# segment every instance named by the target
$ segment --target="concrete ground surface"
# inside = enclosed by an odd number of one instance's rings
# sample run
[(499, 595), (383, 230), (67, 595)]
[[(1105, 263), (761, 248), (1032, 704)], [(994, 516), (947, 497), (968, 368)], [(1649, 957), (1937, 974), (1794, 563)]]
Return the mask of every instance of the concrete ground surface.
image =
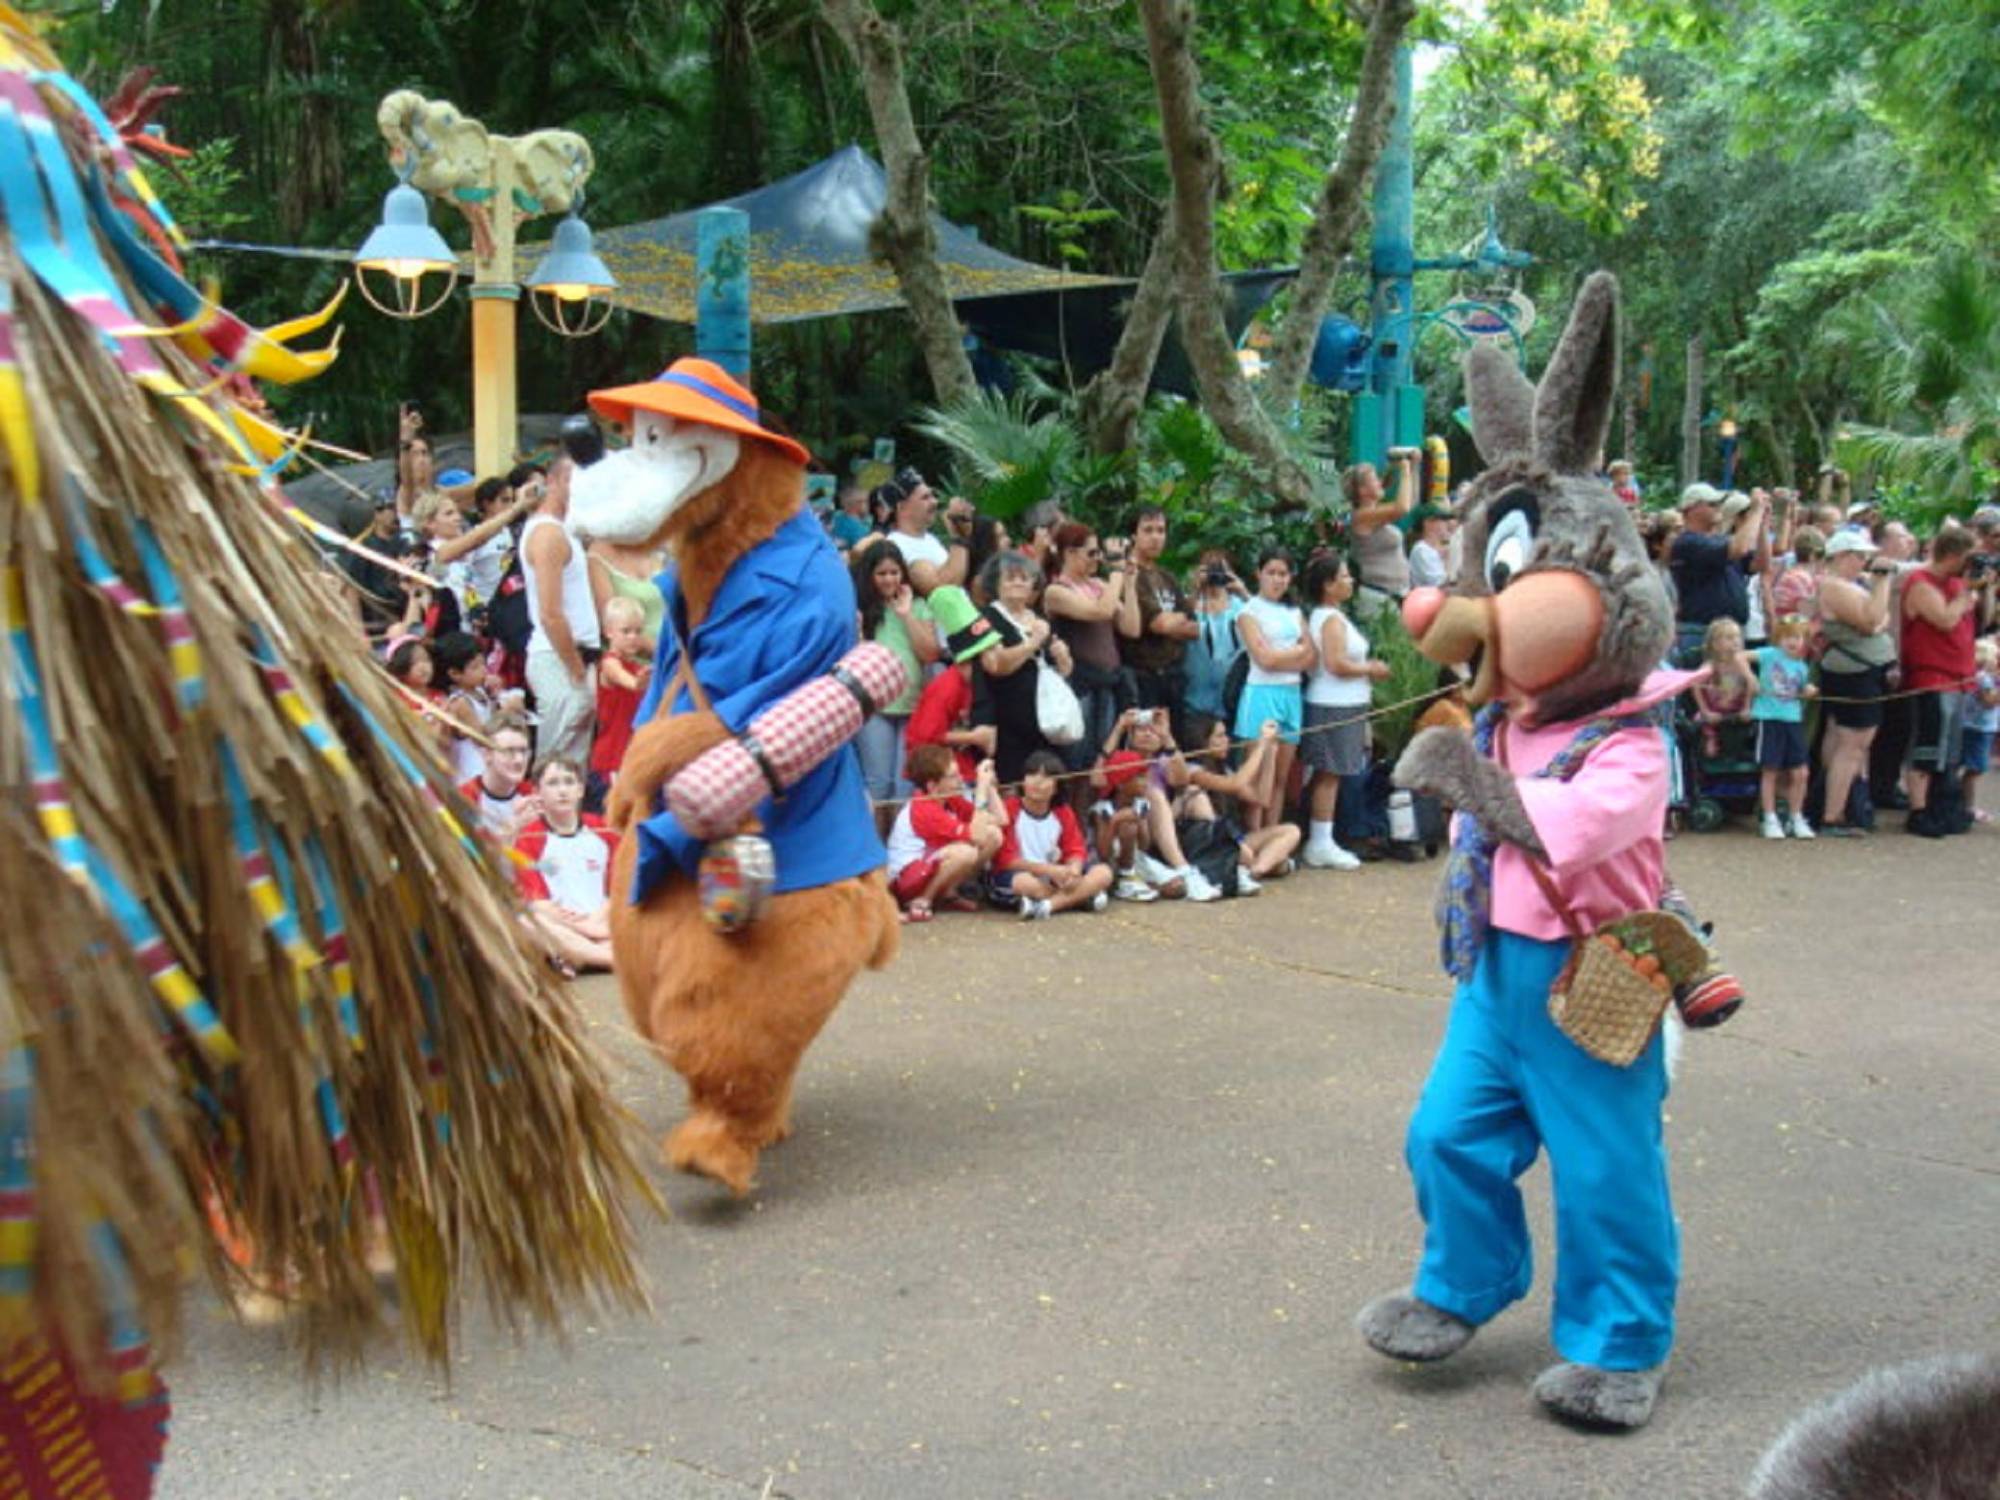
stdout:
[[(1687, 1041), (1668, 1126), (1686, 1266), (1675, 1364), (1652, 1426), (1626, 1438), (1581, 1435), (1542, 1417), (1527, 1386), (1549, 1359), (1547, 1171), (1527, 1178), (1539, 1258), (1536, 1290), (1443, 1367), (1400, 1367), (1366, 1351), (1350, 1324), (1365, 1299), (1408, 1282), (1419, 1240), (1401, 1138), (1448, 1007), (1428, 909), (1438, 864), (1303, 874), (1252, 900), (1194, 909), (1164, 903), (1026, 926), (998, 917), (947, 917), (908, 933), (901, 962), (859, 982), (802, 1069), (793, 1141), (765, 1158), (759, 1192), (741, 1204), (703, 1183), (660, 1173), (673, 1216), (641, 1231), (655, 1314), (577, 1320), (568, 1347), (541, 1336), (518, 1343), (470, 1318), (448, 1384), (387, 1348), (361, 1373), (312, 1391), (277, 1331), (240, 1329), (207, 1300), (194, 1307), (161, 1494), (169, 1500), (323, 1496), (569, 1500), (1256, 1496), (1535, 1497), (1730, 1496), (1792, 1414), (1880, 1363), (2000, 1343), (2000, 829), (1938, 843), (1906, 837), (1893, 815), (1872, 841), (1765, 844), (1741, 830), (1675, 841), (1669, 855), (1752, 995), (1736, 1020)], [(631, 1106), (656, 1136), (680, 1116), (679, 1086), (631, 1041), (608, 979), (582, 989)]]

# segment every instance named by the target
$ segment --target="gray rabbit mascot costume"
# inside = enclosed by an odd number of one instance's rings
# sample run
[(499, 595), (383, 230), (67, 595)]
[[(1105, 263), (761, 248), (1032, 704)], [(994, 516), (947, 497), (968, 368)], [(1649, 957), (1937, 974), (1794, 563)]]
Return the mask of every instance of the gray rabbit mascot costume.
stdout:
[(1357, 1322), (1369, 1345), (1392, 1358), (1428, 1362), (1452, 1355), (1531, 1285), (1532, 1250), (1516, 1180), (1545, 1148), (1551, 1159), (1558, 1247), (1552, 1336), (1562, 1361), (1536, 1379), (1534, 1395), (1556, 1415), (1587, 1427), (1633, 1429), (1649, 1419), (1672, 1347), (1679, 1258), (1661, 1125), (1667, 1075), (1656, 1011), (1623, 1066), (1594, 1056), (1552, 1017), (1551, 999), (1587, 935), (1638, 912), (1657, 917), (1665, 884), (1663, 832), (1671, 771), (1661, 724), (1674, 696), (1700, 675), (1658, 670), (1673, 637), (1672, 610), (1630, 518), (1598, 470), (1618, 381), (1617, 283), (1604, 272), (1589, 277), (1538, 389), (1500, 348), (1480, 346), (1466, 360), (1474, 439), (1488, 466), (1466, 503), (1463, 578), (1455, 594), (1419, 589), (1404, 604), (1405, 621), (1427, 657), (1472, 667), (1469, 701), (1480, 709), (1474, 733), (1436, 727), (1415, 737), (1394, 771), (1397, 784), (1435, 794), (1459, 812), (1439, 910), (1446, 967), (1459, 982), (1442, 1045), (1410, 1126), (1406, 1151), (1426, 1232), (1414, 1286), (1368, 1305)]

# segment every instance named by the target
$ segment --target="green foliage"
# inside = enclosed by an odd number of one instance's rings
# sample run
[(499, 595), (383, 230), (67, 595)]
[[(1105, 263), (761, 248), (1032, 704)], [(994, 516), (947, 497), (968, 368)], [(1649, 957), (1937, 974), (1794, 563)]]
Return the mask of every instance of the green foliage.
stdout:
[(1890, 414), (1887, 423), (1852, 423), (1838, 450), (1846, 464), (1873, 468), (1888, 478), (1916, 484), (1940, 512), (1991, 492), (2000, 462), (2000, 268), (1983, 256), (1959, 252), (1931, 267), (1906, 312), (1876, 317), (1866, 352), (1876, 405)]
[(1098, 226), (1118, 221), (1119, 215), (1114, 209), (1087, 207), (1083, 195), (1070, 188), (1063, 188), (1051, 204), (1026, 204), (1017, 209), (1021, 215), (1044, 228), (1061, 262), (1065, 265), (1083, 262), (1089, 257), (1085, 242), (1088, 231)]
[(1645, 209), (1645, 185), (1659, 174), (1662, 138), (1652, 119), (1655, 103), (1643, 79), (1628, 65), (1639, 27), (1608, 0), (1491, 0), (1480, 19), (1458, 35), (1455, 74), (1446, 77), (1444, 87), (1462, 89), (1471, 168), (1485, 180), (1517, 175), (1529, 198), (1606, 236), (1616, 235)]
[(1395, 607), (1384, 607), (1372, 616), (1356, 620), (1368, 636), (1370, 655), (1389, 664), (1390, 676), (1373, 686), (1372, 699), (1376, 705), (1402, 705), (1372, 721), (1374, 755), (1393, 762), (1410, 740), (1416, 719), (1430, 706), (1428, 702), (1410, 702), (1430, 694), (1437, 687), (1438, 665), (1421, 654)]
[(256, 219), (244, 197), (244, 174), (236, 165), (237, 141), (232, 137), (224, 137), (195, 145), (191, 155), (157, 176), (156, 188), (177, 223), (191, 239), (227, 238)]

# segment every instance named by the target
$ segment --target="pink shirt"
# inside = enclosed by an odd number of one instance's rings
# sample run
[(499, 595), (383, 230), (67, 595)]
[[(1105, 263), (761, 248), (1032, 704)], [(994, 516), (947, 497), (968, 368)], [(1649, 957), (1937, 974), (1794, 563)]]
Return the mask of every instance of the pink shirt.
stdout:
[[(1534, 775), (1568, 745), (1586, 720), (1529, 727), (1510, 721), (1495, 739), (1496, 758), (1516, 775), (1516, 785), (1548, 859), (1554, 884), (1585, 933), (1617, 917), (1657, 907), (1664, 879), (1663, 822), (1670, 790), (1670, 771), (1663, 735), (1658, 728), (1617, 730), (1596, 746), (1568, 782)], [(1538, 939), (1560, 940), (1571, 935), (1561, 916), (1551, 908), (1528, 868), (1528, 855), (1504, 842), (1493, 856), (1492, 926)], [(1630, 714), (1676, 696), (1705, 672), (1655, 671), (1636, 694), (1608, 710), (1615, 715)]]

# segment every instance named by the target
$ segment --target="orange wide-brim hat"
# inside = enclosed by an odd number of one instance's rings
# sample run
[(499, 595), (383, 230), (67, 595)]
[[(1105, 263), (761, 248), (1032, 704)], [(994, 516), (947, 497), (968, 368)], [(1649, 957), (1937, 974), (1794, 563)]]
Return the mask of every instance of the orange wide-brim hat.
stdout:
[(802, 466), (810, 462), (807, 450), (794, 440), (764, 427), (754, 395), (721, 367), (708, 359), (680, 358), (652, 381), (592, 392), (587, 401), (600, 417), (631, 427), (635, 411), (649, 411), (742, 434), (771, 445)]

